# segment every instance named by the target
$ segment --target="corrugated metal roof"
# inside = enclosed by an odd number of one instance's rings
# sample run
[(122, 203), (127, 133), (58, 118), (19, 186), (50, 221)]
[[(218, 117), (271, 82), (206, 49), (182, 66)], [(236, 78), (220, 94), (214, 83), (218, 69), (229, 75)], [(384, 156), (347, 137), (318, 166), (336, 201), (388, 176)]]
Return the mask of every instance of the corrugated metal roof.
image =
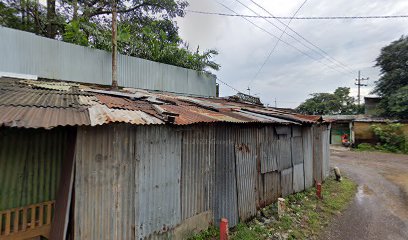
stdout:
[(154, 124), (165, 124), (162, 120), (149, 115), (147, 113), (140, 111), (134, 111), (118, 109), (111, 109), (106, 106), (97, 104), (89, 108), (89, 113), (91, 124), (91, 126), (101, 125), (104, 124), (116, 122), (128, 123), (137, 125)]
[(59, 126), (67, 126), (86, 125), (90, 125), (91, 123), (89, 116), (88, 111), (84, 109), (64, 108), (45, 108), (13, 106), (0, 106), (0, 126), (14, 127), (31, 128), (43, 128), (50, 129)]
[(189, 97), (161, 92), (151, 92), (135, 89), (126, 89), (119, 91), (104, 90), (99, 86), (83, 86), (79, 84), (54, 81), (39, 81), (4, 78), (0, 78), (0, 106), (2, 110), (0, 120), (0, 125), (24, 127), (29, 128), (51, 128), (56, 126), (77, 125), (88, 125), (92, 126), (106, 124), (114, 122), (122, 122), (136, 125), (151, 124), (161, 124), (168, 123), (178, 125), (187, 125), (199, 123), (212, 123), (216, 122), (237, 123), (264, 123), (269, 124), (274, 123), (288, 125), (321, 122), (321, 116), (307, 116), (288, 112), (278, 109), (269, 108), (247, 103), (235, 101), (235, 98), (219, 98)]

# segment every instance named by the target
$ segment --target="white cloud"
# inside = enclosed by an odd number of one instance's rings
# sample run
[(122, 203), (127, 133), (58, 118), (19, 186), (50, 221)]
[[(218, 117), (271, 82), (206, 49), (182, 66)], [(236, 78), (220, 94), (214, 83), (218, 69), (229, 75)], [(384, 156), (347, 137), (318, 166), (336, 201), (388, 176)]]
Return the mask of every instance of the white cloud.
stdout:
[[(258, 93), (262, 101), (273, 105), (276, 97), (279, 107), (294, 107), (307, 98), (310, 93), (317, 92), (333, 92), (337, 87), (344, 86), (351, 87), (354, 95), (357, 90), (353, 80), (357, 77), (357, 71), (361, 70), (364, 77), (370, 77), (370, 86), (362, 89), (363, 95), (368, 95), (372, 88), (374, 80), (378, 79), (379, 69), (373, 68), (374, 62), (382, 47), (408, 32), (408, 25), (404, 19), (373, 20), (330, 20), (326, 21), (308, 20), (293, 20), (290, 26), (300, 34), (327, 52), (333, 57), (349, 66), (355, 72), (355, 76), (334, 71), (320, 63), (314, 61), (282, 43), (278, 46), (257, 78), (253, 81), (251, 93)], [(177, 19), (182, 38), (187, 41), (193, 50), (200, 44), (200, 49), (217, 48), (221, 53), (215, 58), (222, 66), (220, 71), (216, 73), (220, 79), (243, 91), (244, 91), (277, 40), (246, 22), (243, 18), (203, 15), (188, 13), (186, 17)], [(405, 14), (408, 9), (408, 1), (401, 0), (389, 1), (378, 1), (360, 0), (312, 1), (308, 0), (297, 16), (327, 16), (380, 15)], [(304, 0), (289, 1), (283, 0), (266, 1), (254, 0), (276, 16), (291, 16)], [(190, 4), (188, 9), (215, 12), (230, 12), (214, 1), (189, 0)], [(233, 0), (221, 1), (240, 14), (254, 14)], [(264, 28), (276, 35), (280, 35), (280, 31), (261, 19), (251, 19)], [(286, 35), (283, 39), (313, 56), (318, 57), (316, 53), (304, 47)], [(239, 0), (262, 15), (268, 15), (248, 0)], [(222, 95), (232, 95), (236, 92), (222, 84), (220, 86)], [(271, 19), (275, 24), (280, 25), (276, 20)], [(325, 59), (326, 64), (332, 64)]]

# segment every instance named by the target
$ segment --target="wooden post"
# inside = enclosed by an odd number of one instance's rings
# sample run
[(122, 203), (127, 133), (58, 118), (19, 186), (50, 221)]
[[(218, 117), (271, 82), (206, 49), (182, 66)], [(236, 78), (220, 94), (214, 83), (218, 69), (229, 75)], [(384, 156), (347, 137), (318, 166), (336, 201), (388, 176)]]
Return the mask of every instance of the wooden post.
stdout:
[(322, 199), (322, 187), (321, 183), (317, 183), (316, 190), (316, 195), (318, 199)]
[(280, 217), (284, 214), (286, 206), (285, 205), (285, 199), (283, 198), (278, 198), (278, 218), (282, 218)]

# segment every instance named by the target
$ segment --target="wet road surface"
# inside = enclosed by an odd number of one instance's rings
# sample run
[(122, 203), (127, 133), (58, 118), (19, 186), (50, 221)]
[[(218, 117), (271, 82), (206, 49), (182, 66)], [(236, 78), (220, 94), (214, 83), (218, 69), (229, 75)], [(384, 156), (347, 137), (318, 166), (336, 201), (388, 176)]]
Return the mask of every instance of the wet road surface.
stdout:
[(358, 191), (353, 201), (347, 210), (343, 213), (335, 218), (333, 222), (322, 235), (321, 239), (352, 240), (375, 240), (377, 239), (408, 240), (408, 155), (402, 155), (371, 152), (357, 152), (349, 151), (343, 148), (336, 148), (331, 150), (331, 166), (338, 166), (344, 175), (346, 175), (355, 180), (358, 185)]

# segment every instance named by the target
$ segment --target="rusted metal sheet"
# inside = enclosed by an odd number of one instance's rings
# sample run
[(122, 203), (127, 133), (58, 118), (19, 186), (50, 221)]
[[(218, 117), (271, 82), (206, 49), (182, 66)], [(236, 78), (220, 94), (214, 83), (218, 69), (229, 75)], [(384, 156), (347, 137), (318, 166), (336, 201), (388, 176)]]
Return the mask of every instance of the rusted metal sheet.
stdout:
[(215, 143), (212, 128), (208, 127), (193, 127), (184, 129), (183, 128), (181, 152), (182, 150), (181, 167), (181, 216), (182, 220), (192, 217), (198, 214), (212, 209), (213, 190), (214, 186), (215, 158)]
[(293, 191), (296, 192), (300, 192), (304, 190), (305, 190), (305, 186), (304, 171), (304, 164), (302, 163), (300, 164), (295, 164), (293, 167)]
[(120, 109), (115, 109), (109, 108), (104, 105), (95, 105), (89, 108), (89, 112), (91, 124), (89, 125), (93, 126), (117, 122), (134, 124), (134, 125), (157, 124), (164, 124), (163, 121), (144, 112), (140, 111), (132, 111)]
[(322, 120), (321, 116), (308, 116), (295, 113), (286, 111), (279, 110), (275, 108), (256, 108), (252, 107), (247, 109), (248, 108), (243, 107), (243, 110), (245, 110), (261, 114), (269, 115), (278, 118), (290, 121), (292, 121), (300, 123), (316, 123)]
[(15, 208), (47, 201), (55, 200), (61, 173), (61, 166), (64, 155), (66, 151), (67, 139), (67, 129), (59, 128), (51, 130), (37, 129), (17, 129), (0, 127), (0, 211), (8, 209)]
[(71, 126), (90, 125), (91, 121), (90, 122), (88, 111), (84, 109), (83, 110), (70, 108), (65, 109), (55, 108), (47, 108), (25, 107), (0, 106), (0, 126), (14, 127), (29, 128), (42, 128), (49, 129), (54, 128), (60, 126)]
[[(245, 221), (256, 214), (256, 204), (257, 198), (256, 183), (257, 179), (256, 158), (257, 160), (256, 151), (256, 146), (253, 142), (252, 144), (246, 143), (241, 143), (238, 140), (235, 147), (236, 165), (236, 173), (238, 197), (238, 208), (239, 218), (241, 221)], [(252, 129), (248, 131), (256, 131)]]
[(281, 186), (282, 196), (284, 197), (293, 193), (293, 168), (289, 168), (281, 171)]
[[(246, 103), (234, 102), (230, 99), (211, 99), (180, 96), (169, 93), (143, 91), (135, 89), (124, 89), (120, 91), (110, 91), (98, 86), (85, 86), (77, 84), (54, 81), (41, 82), (37, 81), (22, 81), (18, 79), (2, 78), (0, 82), (0, 107), (9, 108), (9, 111), (18, 112), (26, 109), (20, 107), (34, 107), (30, 111), (52, 114), (52, 119), (46, 118), (50, 123), (41, 119), (34, 123), (26, 119), (21, 119), (21, 114), (7, 115), (7, 121), (18, 126), (30, 128), (42, 127), (47, 128), (70, 125), (100, 125), (115, 122), (122, 122), (137, 125), (170, 123), (176, 125), (188, 125), (200, 123), (249, 123), (278, 124), (276, 130), (279, 135), (291, 135), (290, 125), (298, 125), (303, 122), (298, 119), (301, 115), (276, 110)], [(73, 120), (61, 117), (54, 116), (56, 111), (59, 115), (70, 116)], [(42, 88), (49, 88), (54, 89), (54, 87), (62, 91), (52, 90), (45, 90)], [(84, 116), (90, 118), (88, 122), (83, 121)], [(171, 118), (166, 115), (161, 113), (171, 113)], [(74, 113), (83, 113), (83, 117)], [(292, 114), (292, 118), (288, 117)]]
[(281, 173), (277, 171), (272, 171), (274, 172), (268, 172), (264, 174), (262, 174), (263, 178), (263, 186), (264, 184), (263, 191), (263, 198), (265, 205), (269, 205), (276, 201), (281, 195), (281, 185), (280, 180), (281, 182)]
[(136, 199), (137, 208), (136, 211), (136, 239), (140, 239), (147, 238), (153, 235), (160, 235), (172, 229), (181, 222), (180, 189), (181, 177), (181, 132), (164, 126), (152, 126), (148, 127), (138, 126), (136, 133), (136, 160), (139, 165), (139, 175), (136, 179), (136, 183), (138, 188)]
[(134, 127), (127, 125), (110, 125), (112, 126), (82, 127), (78, 129), (76, 151), (75, 194), (75, 209), (74, 213), (75, 231), (75, 239), (134, 239), (134, 231), (135, 213), (134, 208), (135, 202), (134, 195), (138, 190), (135, 183), (137, 164), (135, 153), (134, 140), (135, 133)]
[(313, 178), (313, 132), (311, 127), (303, 127), (302, 130), (303, 155), (304, 163), (304, 172), (305, 184), (305, 188), (309, 188), (313, 186), (314, 183)]
[(221, 218), (227, 218), (231, 227), (237, 225), (238, 221), (237, 192), (235, 161), (235, 148), (233, 139), (235, 139), (235, 133), (231, 127), (215, 127), (216, 145), (216, 152), (215, 167), (216, 175), (215, 179), (214, 208), (214, 212), (215, 224), (218, 225)]
[(291, 147), (291, 137), (287, 135), (279, 135), (279, 139), (277, 140), (278, 152), (277, 160), (278, 164), (279, 170), (287, 169), (292, 167)]

